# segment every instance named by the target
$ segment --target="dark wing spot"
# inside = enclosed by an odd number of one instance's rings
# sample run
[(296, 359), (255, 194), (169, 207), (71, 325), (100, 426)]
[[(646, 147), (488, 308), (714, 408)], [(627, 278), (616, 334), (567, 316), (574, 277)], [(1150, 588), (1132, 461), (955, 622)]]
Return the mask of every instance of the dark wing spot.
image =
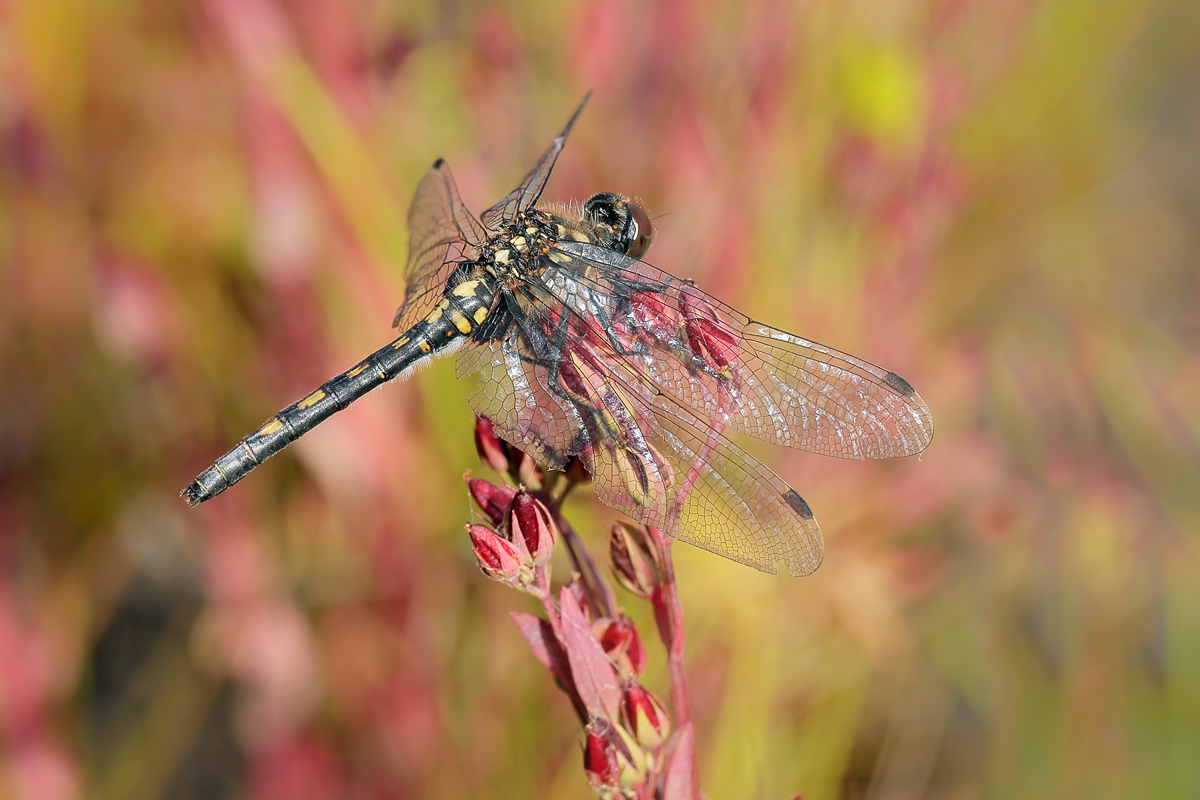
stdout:
[(884, 379), (884, 383), (906, 397), (910, 397), (914, 395), (915, 391), (911, 385), (904, 379), (892, 372), (888, 372)]
[(813, 513), (805, 500), (792, 488), (782, 496), (785, 501), (802, 519), (809, 520), (813, 519)]
[(438, 158), (434, 163), (432, 167), (433, 169), (437, 169), (441, 167), (445, 162), (445, 158)]

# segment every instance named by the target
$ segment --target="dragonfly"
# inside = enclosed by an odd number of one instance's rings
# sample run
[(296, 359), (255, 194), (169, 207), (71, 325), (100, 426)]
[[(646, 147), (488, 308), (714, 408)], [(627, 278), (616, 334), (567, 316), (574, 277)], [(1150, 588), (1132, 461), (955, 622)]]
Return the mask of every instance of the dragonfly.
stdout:
[(381, 384), (406, 377), (435, 356), (457, 352), (457, 377), (479, 376), (469, 402), (478, 415), (491, 419), (499, 436), (551, 469), (563, 469), (574, 456), (588, 469), (600, 502), (672, 537), (765, 572), (775, 573), (780, 563), (794, 576), (808, 575), (823, 561), (823, 537), (810, 506), (797, 491), (726, 435), (735, 432), (775, 444), (846, 459), (879, 459), (920, 454), (935, 432), (930, 409), (906, 380), (869, 362), (756, 321), (703, 292), (690, 280), (678, 278), (643, 261), (654, 234), (647, 212), (620, 194), (601, 192), (580, 205), (538, 205), (567, 137), (587, 102), (587, 97), (518, 187), (478, 217), (467, 211), (446, 161), (438, 159), (418, 185), (408, 216), (410, 247), (404, 274), (406, 294), (392, 322), (402, 333), (394, 340), (267, 420), (199, 475), (181, 493), (190, 506), (214, 498), (306, 432)]

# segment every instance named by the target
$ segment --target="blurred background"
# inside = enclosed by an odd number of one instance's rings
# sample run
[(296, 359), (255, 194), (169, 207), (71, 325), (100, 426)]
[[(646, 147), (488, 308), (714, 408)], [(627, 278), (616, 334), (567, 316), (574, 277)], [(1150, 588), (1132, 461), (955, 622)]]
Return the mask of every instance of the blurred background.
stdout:
[[(1182, 798), (1200, 794), (1200, 5), (1190, 1), (856, 0), (413, 2), (358, 0), (9, 0), (0, 5), (0, 795), (4, 798), (587, 798), (574, 716), (507, 616), (528, 601), (479, 574), (462, 528), (471, 514), (461, 473), (491, 477), (474, 456), (471, 413), (450, 361), (360, 400), (216, 501), (189, 511), (176, 494), (194, 475), (270, 415), (389, 340), (391, 315), (401, 299), (408, 196), (436, 156), (449, 159), (468, 205), (479, 212), (514, 186), (589, 89), (594, 92), (544, 197), (560, 201), (610, 189), (637, 196), (658, 220), (649, 259), (756, 317), (887, 366), (914, 384), (934, 411), (938, 435), (921, 459), (860, 464), (751, 445), (812, 504), (829, 541), (824, 567), (805, 580), (764, 575), (680, 544), (675, 550), (689, 638), (701, 785), (715, 798)], [(569, 514), (599, 555), (610, 513), (583, 493)], [(666, 695), (664, 658), (654, 649), (647, 684)], [(623, 596), (652, 639), (647, 609)]]

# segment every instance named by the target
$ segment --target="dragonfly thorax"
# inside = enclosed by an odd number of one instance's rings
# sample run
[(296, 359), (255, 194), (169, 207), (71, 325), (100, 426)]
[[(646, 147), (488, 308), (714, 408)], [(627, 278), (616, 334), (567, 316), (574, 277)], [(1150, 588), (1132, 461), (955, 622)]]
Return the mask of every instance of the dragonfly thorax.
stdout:
[(530, 274), (540, 271), (543, 259), (551, 250), (556, 239), (557, 230), (547, 214), (534, 209), (518, 214), (512, 221), (504, 224), (481, 248), (479, 263), (488, 273), (511, 288), (512, 282)]

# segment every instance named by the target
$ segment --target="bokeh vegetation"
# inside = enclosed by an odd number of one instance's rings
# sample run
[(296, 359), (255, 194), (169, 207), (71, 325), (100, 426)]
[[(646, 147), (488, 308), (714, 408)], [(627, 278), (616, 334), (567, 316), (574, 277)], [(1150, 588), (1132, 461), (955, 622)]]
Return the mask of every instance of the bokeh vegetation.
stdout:
[[(1200, 791), (1200, 5), (1186, 0), (722, 2), (718, 0), (408, 3), (379, 0), (11, 0), (0, 7), (0, 797), (79, 798), (586, 797), (576, 721), (507, 618), (521, 600), (479, 575), (462, 526), (471, 511), (460, 476), (477, 465), (466, 393), (448, 362), (360, 401), (216, 501), (190, 512), (175, 495), (195, 474), (263, 419), (385, 342), (401, 290), (407, 198), (434, 157), (448, 157), (469, 205), (480, 211), (517, 181), (589, 88), (595, 91), (545, 196), (561, 201), (608, 189), (634, 194), (659, 218), (650, 259), (755, 316), (882, 364), (911, 380), (933, 409), (939, 432), (923, 458), (866, 465), (751, 445), (811, 502), (829, 541), (824, 567), (806, 580), (767, 576), (680, 545), (674, 550), (688, 627), (701, 783), (711, 798), (1184, 798)], [(571, 518), (600, 545), (610, 513), (580, 492)], [(646, 683), (664, 691), (662, 664)]]

